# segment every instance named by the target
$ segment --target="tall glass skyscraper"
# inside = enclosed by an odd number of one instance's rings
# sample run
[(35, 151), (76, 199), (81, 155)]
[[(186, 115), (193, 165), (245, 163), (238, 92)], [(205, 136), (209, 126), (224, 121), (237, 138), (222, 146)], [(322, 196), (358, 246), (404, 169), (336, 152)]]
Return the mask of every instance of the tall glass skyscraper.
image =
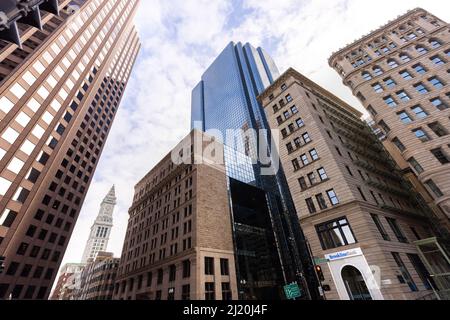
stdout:
[[(297, 217), (282, 168), (275, 175), (263, 175), (261, 171), (264, 166), (261, 162), (252, 162), (247, 143), (246, 136), (233, 138), (233, 145), (225, 141), (225, 160), (229, 182), (230, 208), (234, 224), (234, 237), (237, 266), (238, 284), (241, 299), (278, 299), (283, 297), (283, 286), (288, 283), (297, 282), (304, 290), (303, 298), (318, 299), (318, 284), (307, 245)], [(206, 71), (192, 93), (192, 113), (191, 126), (204, 131), (217, 130), (225, 137), (228, 129), (270, 129), (264, 112), (256, 97), (263, 92), (280, 74), (276, 65), (270, 56), (261, 48), (256, 49), (249, 44), (235, 43), (231, 42)], [(259, 139), (272, 140), (269, 132)], [(271, 150), (273, 155), (277, 150)]]

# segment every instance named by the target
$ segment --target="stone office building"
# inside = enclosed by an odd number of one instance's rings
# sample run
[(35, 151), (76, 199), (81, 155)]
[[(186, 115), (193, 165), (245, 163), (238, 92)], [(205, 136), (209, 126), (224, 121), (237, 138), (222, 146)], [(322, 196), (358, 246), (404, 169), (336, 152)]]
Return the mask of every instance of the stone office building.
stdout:
[[(236, 272), (227, 187), (227, 179), (223, 162), (223, 145), (216, 142), (201, 142), (212, 139), (195, 129), (169, 154), (150, 171), (135, 187), (135, 196), (129, 212), (130, 216), (113, 299), (138, 300), (225, 300), (237, 299)], [(186, 164), (173, 163), (172, 153), (190, 159), (193, 150), (192, 159), (198, 159), (205, 151), (207, 160), (200, 163)], [(213, 147), (215, 152), (209, 152)]]
[(133, 19), (139, 0), (70, 0), (47, 1), (0, 1), (0, 12), (7, 6), (6, 17), (0, 25), (0, 255), (5, 257), (5, 272), (0, 275), (0, 299), (11, 297), (15, 299), (47, 299), (53, 284), (116, 114), (140, 46), (138, 37), (133, 25)]
[(312, 252), (324, 275), (323, 287), (327, 299), (346, 299), (359, 300), (382, 299), (416, 299), (432, 295), (433, 281), (424, 265), (414, 242), (432, 236), (425, 213), (416, 202), (401, 175), (397, 173), (394, 164), (368, 125), (360, 119), (362, 114), (335, 96), (293, 69), (289, 69), (266, 90), (259, 98), (265, 109), (271, 128), (280, 130), (280, 156), (299, 217), (301, 225), (310, 244)]
[(450, 228), (450, 92), (449, 84), (450, 36), (448, 23), (421, 8), (410, 11), (333, 54), (328, 63), (340, 74), (344, 82), (370, 113), (376, 124), (384, 144), (403, 172), (433, 209), (438, 220), (436, 224)]

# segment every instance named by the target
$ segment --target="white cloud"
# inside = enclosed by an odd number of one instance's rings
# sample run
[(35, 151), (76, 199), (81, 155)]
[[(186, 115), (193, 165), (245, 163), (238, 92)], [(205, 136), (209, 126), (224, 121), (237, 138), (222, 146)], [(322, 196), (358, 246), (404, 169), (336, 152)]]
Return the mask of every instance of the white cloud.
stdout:
[(328, 65), (328, 57), (335, 51), (410, 9), (420, 6), (450, 22), (450, 2), (437, 0), (381, 0), (372, 2), (357, 0), (284, 0), (270, 1), (250, 0), (243, 2), (195, 0), (183, 1), (142, 0), (136, 20), (143, 44), (141, 54), (133, 72), (133, 76), (128, 86), (126, 96), (120, 108), (65, 257), (65, 262), (76, 262), (80, 260), (89, 229), (98, 212), (99, 204), (108, 191), (112, 184), (116, 184), (118, 203), (115, 213), (115, 224), (109, 249), (120, 255), (128, 218), (127, 212), (132, 200), (134, 185), (189, 131), (190, 115), (190, 91), (200, 79), (202, 73), (229, 41), (251, 42), (255, 46), (262, 45), (270, 52), (282, 71), (292, 66), (361, 110), (360, 105), (347, 88), (343, 86), (340, 77)]

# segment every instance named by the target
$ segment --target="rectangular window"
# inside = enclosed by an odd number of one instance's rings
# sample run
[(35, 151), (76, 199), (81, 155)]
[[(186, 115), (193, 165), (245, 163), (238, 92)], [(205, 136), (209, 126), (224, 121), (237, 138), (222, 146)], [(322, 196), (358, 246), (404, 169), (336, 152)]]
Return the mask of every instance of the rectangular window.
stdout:
[(419, 105), (418, 105), (411, 108), (412, 110), (419, 119), (422, 119), (428, 116), (427, 112), (423, 110), (423, 108)]
[(302, 156), (300, 157), (303, 164), (305, 166), (309, 164), (309, 160), (306, 154), (302, 154), (304, 155), (300, 155)]
[(401, 91), (400, 91), (396, 93), (399, 99), (403, 101), (403, 102), (407, 102), (407, 101), (411, 100), (411, 99), (407, 93), (403, 90)]
[(433, 78), (429, 78), (428, 80), (435, 88), (439, 89), (444, 87), (444, 85), (440, 80), (440, 79), (436, 77), (431, 77)]
[(408, 80), (413, 79), (413, 78), (409, 72), (405, 70), (403, 71), (401, 71), (400, 74), (405, 80)]
[(377, 93), (380, 93), (384, 91), (382, 85), (381, 87), (380, 83), (376, 83), (372, 85), (373, 90)]
[(396, 86), (396, 82), (391, 78), (390, 77), (385, 79), (384, 80), (385, 85), (389, 88), (392, 88)]
[(182, 263), (183, 274), (183, 278), (189, 278), (191, 275), (191, 265), (190, 260), (184, 260)]
[(190, 300), (190, 286), (188, 283), (187, 285), (183, 285), (182, 288), (182, 300), (186, 301), (189, 300)]
[(431, 180), (426, 181), (425, 183), (432, 192), (437, 198), (443, 197), (444, 194), (443, 193), (439, 187), (438, 187), (434, 181), (430, 179)]
[(220, 263), (221, 275), (224, 276), (228, 276), (230, 275), (229, 268), (229, 260), (227, 259), (222, 258), (220, 259)]
[(437, 55), (430, 58), (430, 60), (436, 65), (443, 65), (445, 62)]
[(317, 182), (316, 177), (314, 173), (309, 173), (308, 176), (309, 181), (311, 186), (314, 186)]
[(407, 283), (412, 292), (418, 291), (418, 289), (411, 276), (409, 272), (403, 262), (399, 253), (393, 252), (392, 251), (392, 255), (396, 263), (399, 268), (402, 275), (397, 277), (399, 277), (400, 284), (401, 283)]
[(406, 148), (402, 142), (396, 137), (392, 140), (392, 141), (400, 151), (400, 152), (404, 152), (406, 149)]
[(390, 238), (385, 229), (383, 225), (382, 224), (381, 220), (380, 220), (378, 215), (375, 214), (371, 214), (371, 216), (378, 230), (382, 236), (385, 241), (390, 241)]
[(396, 219), (390, 218), (387, 217), (386, 219), (392, 230), (399, 241), (399, 242), (404, 243), (408, 243), (408, 242), (407, 238), (404, 235), (398, 224)]
[(311, 157), (313, 161), (318, 160), (319, 158), (318, 154), (316, 149), (313, 149), (309, 151)]
[(421, 64), (417, 64), (413, 66), (414, 70), (419, 74), (423, 74), (427, 72), (427, 71)]
[(324, 197), (323, 194), (318, 194), (317, 196), (316, 194), (316, 199), (318, 203), (321, 210), (327, 209), (327, 205)]
[(215, 283), (213, 282), (206, 282), (205, 285), (205, 300), (209, 301), (214, 300), (215, 300)]
[(312, 199), (313, 198), (309, 198), (305, 200), (310, 214), (313, 214), (317, 212), (316, 208)]
[(205, 257), (204, 261), (205, 265), (205, 275), (214, 275), (214, 258), (210, 257)]
[(408, 124), (412, 122), (412, 120), (408, 114), (407, 112), (403, 111), (398, 113), (397, 114), (402, 122), (405, 124)]
[(434, 286), (435, 289), (436, 288), (436, 284), (434, 284), (434, 280), (432, 280), (431, 276), (427, 269), (418, 255), (414, 254), (407, 254), (408, 258), (415, 269), (417, 273), (421, 279), (424, 285), (427, 290), (432, 290)]
[(328, 178), (328, 177), (324, 168), (319, 168), (317, 171), (320, 177), (321, 181), (327, 180)]
[(392, 96), (388, 96), (384, 98), (385, 103), (390, 107), (396, 107), (397, 105), (396, 101), (394, 100)]
[(430, 141), (430, 140), (429, 136), (425, 133), (425, 131), (420, 128), (413, 131), (416, 136), (420, 141), (425, 142)]
[(336, 248), (356, 243), (357, 242), (354, 236), (347, 219), (344, 217), (338, 219), (327, 222), (323, 224), (316, 226), (316, 230), (318, 234), (323, 250), (327, 250)]
[(298, 179), (300, 186), (302, 190), (306, 190), (308, 188), (307, 185), (306, 181), (304, 177), (302, 177)]
[(449, 158), (444, 152), (442, 149), (443, 148), (438, 148), (431, 150), (431, 152), (435, 157), (441, 164), (446, 164), (450, 163), (450, 159)]
[(414, 157), (410, 157), (412, 158), (408, 159), (408, 162), (411, 166), (416, 172), (418, 174), (420, 174), (424, 172), (424, 170), (422, 166), (419, 163)]
[(416, 89), (418, 93), (422, 94), (426, 94), (430, 91), (422, 84), (424, 83), (419, 83), (415, 85), (414, 86), (415, 90)]
[(339, 204), (339, 200), (334, 190), (332, 189), (330, 190), (328, 190), (327, 193), (329, 199), (332, 205), (334, 206)]
[(232, 295), (230, 283), (226, 282), (225, 282), (221, 284), (222, 286), (222, 300), (224, 301), (228, 301), (232, 300)]
[(443, 127), (440, 123), (436, 121), (437, 122), (435, 122), (428, 124), (428, 126), (438, 137), (442, 137), (448, 135), (448, 133), (447, 129)]

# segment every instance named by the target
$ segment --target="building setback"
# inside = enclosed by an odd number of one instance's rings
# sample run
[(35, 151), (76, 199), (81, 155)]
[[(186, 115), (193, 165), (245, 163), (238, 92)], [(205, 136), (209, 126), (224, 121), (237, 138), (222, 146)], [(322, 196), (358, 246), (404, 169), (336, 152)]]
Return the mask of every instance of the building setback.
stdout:
[(83, 270), (80, 279), (80, 288), (75, 291), (74, 296), (74, 300), (112, 300), (113, 297), (114, 285), (119, 265), (120, 259), (114, 257), (113, 253), (103, 252), (99, 252), (95, 259), (90, 259), (89, 262)]
[(362, 114), (332, 94), (294, 70), (290, 68), (266, 90), (259, 98), (264, 107), (271, 128), (280, 130), (280, 156), (299, 217), (301, 225), (310, 244), (312, 252), (324, 275), (322, 283), (327, 299), (359, 300), (380, 299), (415, 299), (434, 294), (431, 290), (429, 274), (419, 256), (415, 241), (432, 237), (425, 213), (415, 201), (413, 192), (408, 188), (400, 174), (395, 170), (395, 165), (367, 124), (360, 119)]
[[(129, 212), (130, 216), (113, 299), (136, 300), (226, 300), (237, 299), (236, 273), (233, 246), (232, 229), (227, 190), (227, 179), (223, 162), (223, 145), (213, 141), (200, 131), (194, 130), (168, 155), (151, 170), (136, 186), (134, 200)], [(172, 154), (183, 156), (187, 159), (199, 159), (204, 152), (206, 161), (198, 162), (173, 163)]]
[(410, 11), (335, 53), (331, 56), (329, 63), (341, 76), (344, 82), (370, 113), (375, 122), (385, 146), (402, 170), (405, 176), (416, 188), (435, 213), (437, 221), (435, 225), (444, 227), (442, 233), (448, 233), (450, 226), (450, 94), (449, 84), (450, 37), (448, 24), (425, 10), (418, 8)]
[[(47, 299), (77, 219), (123, 94), (140, 46), (132, 21), (138, 5), (138, 0), (101, 0), (69, 1), (59, 1), (59, 16), (47, 11), (42, 11), (42, 31), (17, 20), (22, 49), (15, 42), (0, 40), (0, 241), (0, 256), (6, 256), (5, 272), (0, 275), (0, 299), (10, 297), (14, 299)], [(0, 39), (9, 39), (3, 35)]]

